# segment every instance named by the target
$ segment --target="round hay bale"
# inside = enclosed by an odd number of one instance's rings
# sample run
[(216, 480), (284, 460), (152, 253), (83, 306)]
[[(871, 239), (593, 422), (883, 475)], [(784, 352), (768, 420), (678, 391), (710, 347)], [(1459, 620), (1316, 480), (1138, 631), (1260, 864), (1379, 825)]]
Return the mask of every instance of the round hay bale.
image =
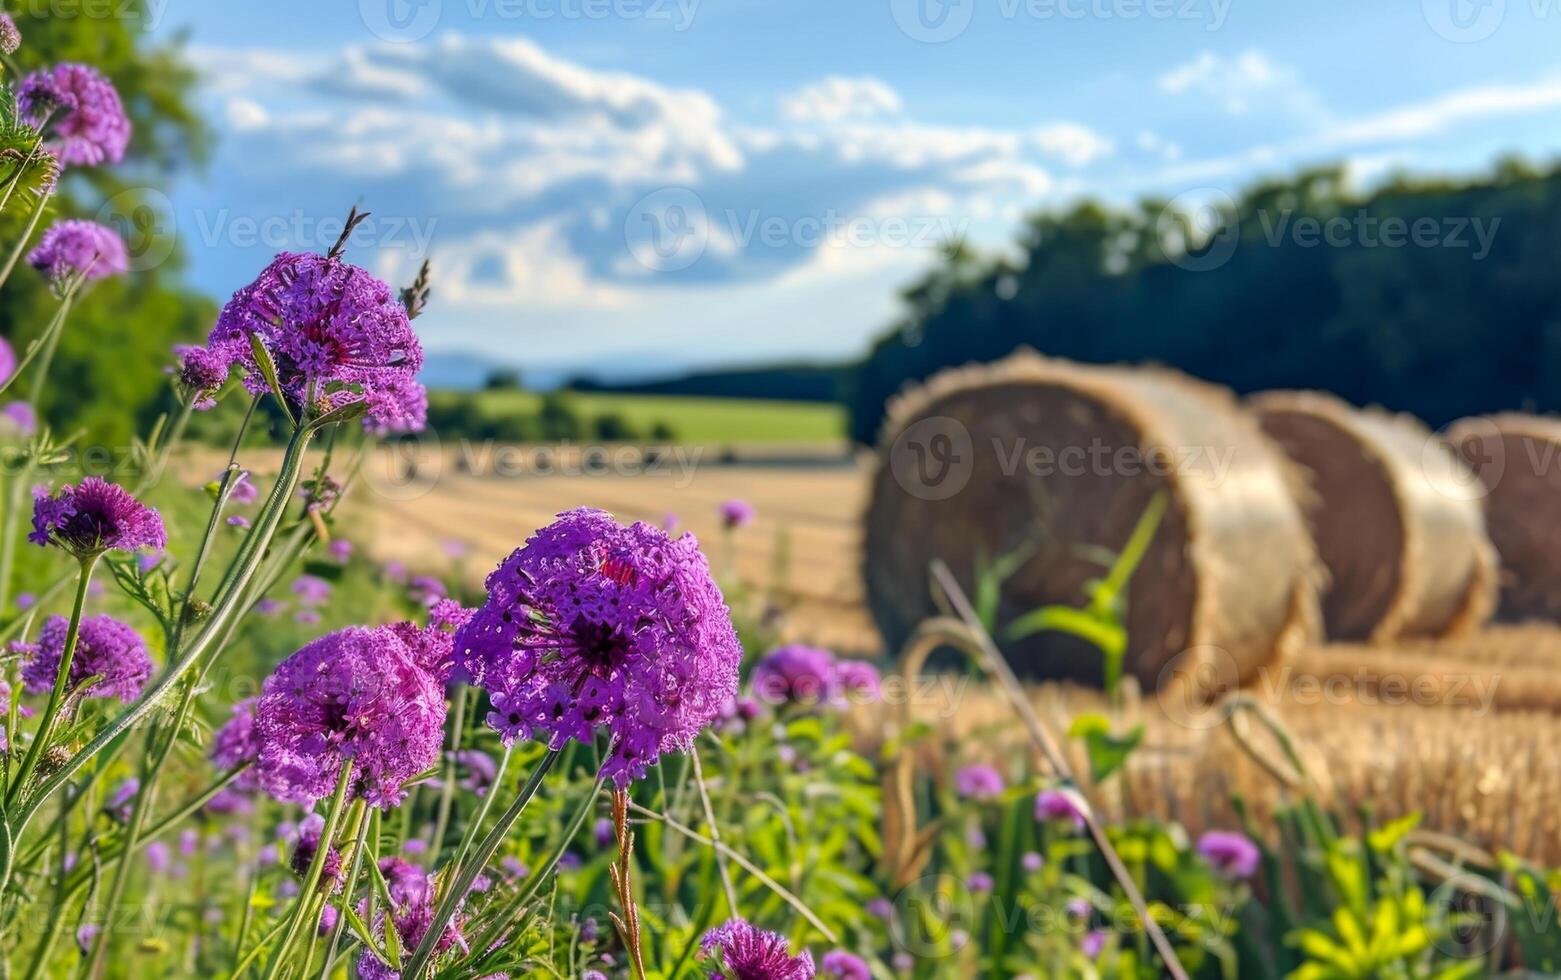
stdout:
[(1249, 404), (1264, 430), (1305, 474), (1310, 491), (1301, 502), (1329, 580), (1321, 598), (1324, 622), (1329, 639), (1384, 641), (1411, 636), (1438, 636), (1479, 625), (1488, 618), (1494, 605), (1495, 559), (1478, 502), (1468, 489), (1477, 482), (1446, 445), (1412, 417), (1375, 410), (1357, 410), (1333, 396), (1314, 392), (1270, 392), (1253, 397)]
[(1487, 529), (1501, 560), (1499, 618), (1507, 622), (1541, 619), (1561, 622), (1561, 420), (1514, 413), (1460, 420), (1448, 429), (1447, 438), (1482, 482), (1484, 513)]
[(1103, 662), (1097, 647), (1066, 632), (1049, 631), (1008, 642), (1001, 631), (1017, 617), (1049, 604), (1083, 607), (1157, 493), (1164, 493), (1169, 506), (1126, 591), (1124, 669), (1149, 690), (1164, 681), (1207, 680), (1212, 667), (1219, 684), (1245, 681), (1315, 633), (1314, 557), (1299, 509), (1285, 483), (1278, 454), (1227, 393), (1168, 371), (1079, 365), (1022, 351), (994, 364), (949, 370), (891, 402), (864, 523), (864, 577), (868, 604), (890, 648), (897, 650), (922, 620), (939, 612), (928, 582), (929, 561), (940, 557), (974, 596), (981, 569), (1009, 566), (994, 600), (998, 642), (1021, 675), (1100, 682)]

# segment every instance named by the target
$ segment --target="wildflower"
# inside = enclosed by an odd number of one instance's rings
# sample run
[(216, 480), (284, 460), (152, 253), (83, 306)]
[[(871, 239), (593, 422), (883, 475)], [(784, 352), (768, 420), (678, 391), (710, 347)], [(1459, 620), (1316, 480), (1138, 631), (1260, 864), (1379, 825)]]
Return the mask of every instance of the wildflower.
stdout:
[(603, 511), (581, 509), (568, 512), (535, 534), (488, 578), (488, 602), (456, 635), (456, 677), (488, 689), (493, 708), (488, 720), (507, 743), (520, 736), (545, 738), (556, 749), (570, 739), (589, 741), (600, 728), (608, 731), (611, 747), (601, 772), (620, 786), (640, 777), (662, 753), (686, 749), (735, 692), (741, 651), (726, 605), (692, 534), (670, 540), (662, 530), (641, 522), (625, 528)]
[(1035, 818), (1039, 821), (1069, 821), (1078, 829), (1082, 829), (1086, 823), (1084, 813), (1072, 795), (1061, 790), (1049, 789), (1040, 792), (1035, 799)]
[(431, 607), (441, 600), (447, 597), (447, 591), (444, 585), (438, 578), (428, 575), (418, 575), (412, 577), (409, 583), (408, 592), (409, 597), (415, 604), (427, 607)]
[[(259, 498), (259, 491), (248, 470), (239, 470), (228, 492), (228, 500), (235, 505), (246, 505), (254, 503)], [(217, 479), (221, 480), (221, 474)]]
[(256, 603), (255, 608), (256, 613), (262, 616), (274, 616), (280, 612), (284, 606), (283, 601), (270, 597), (266, 597), (261, 599)]
[[(133, 701), (151, 675), (153, 664), (139, 635), (129, 626), (107, 615), (84, 617), (80, 624), (77, 645), (71, 662), (68, 691), (73, 691), (90, 677), (98, 678), (83, 694), (94, 697), (118, 697), (124, 704)], [(66, 617), (55, 615), (46, 620), (35, 644), (15, 644), (15, 649), (29, 656), (21, 669), (21, 678), (28, 693), (41, 694), (51, 691), (58, 673), (69, 627)]]
[(733, 918), (723, 925), (707, 932), (700, 941), (701, 954), (714, 960), (719, 969), (713, 976), (726, 977), (730, 980), (811, 980), (816, 976), (812, 956), (806, 951), (795, 957), (790, 955), (785, 937), (759, 929), (741, 918)]
[(518, 880), (529, 876), (530, 870), (526, 864), (513, 856), (504, 856), (499, 864), (509, 878)]
[(120, 782), (115, 788), (104, 805), (104, 810), (121, 823), (128, 822), (131, 816), (135, 799), (140, 789), (140, 780), (134, 777), (130, 777)]
[(340, 564), (346, 564), (350, 559), (353, 552), (353, 546), (350, 541), (340, 538), (334, 538), (327, 547), (327, 553), (332, 560)]
[(59, 220), (44, 232), (38, 244), (27, 257), (28, 263), (58, 284), (79, 275), (85, 280), (98, 280), (129, 271), (129, 258), (124, 241), (114, 229), (91, 221), (76, 219)]
[(255, 356), (252, 338), (258, 338), (270, 355), (281, 390), (296, 404), (328, 409), (359, 401), (366, 405), (365, 427), (380, 432), (420, 430), (426, 419), (426, 391), (415, 381), (424, 356), (405, 309), (395, 299), (388, 285), (362, 268), (328, 255), (282, 252), (250, 284), (238, 290), (223, 308), (206, 347), (243, 369), (245, 388), (255, 395), (271, 390)]
[(17, 360), (14, 350), (4, 337), (0, 337), (0, 385), (10, 378), (17, 368)]
[(406, 583), (407, 577), (407, 569), (405, 563), (393, 559), (384, 565), (382, 571), (383, 576), (387, 581), (398, 584)]
[(867, 902), (865, 907), (869, 914), (884, 921), (889, 921), (893, 914), (893, 905), (887, 898), (880, 896), (872, 899)]
[(245, 764), (252, 765), (237, 777), (234, 784), (238, 789), (249, 790), (258, 788), (259, 782), (253, 766), (258, 757), (259, 749), (255, 729), (255, 698), (248, 698), (240, 701), (233, 706), (229, 720), (215, 733), (210, 757), (215, 765), (224, 769), (232, 769)]
[(994, 881), (990, 874), (978, 871), (969, 875), (966, 880), (966, 886), (972, 893), (990, 893), (994, 887)]
[(328, 475), (321, 475), (308, 483), (299, 490), (299, 494), (304, 498), (306, 509), (310, 512), (321, 512), (329, 510), (339, 498), (342, 490), (340, 483)]
[[(416, 948), (430, 928), (434, 917), (433, 886), (422, 873), (413, 871), (422, 881), (420, 887), (403, 878), (404, 889), (399, 900), (392, 891), (390, 909), (377, 915), (374, 927), (376, 934), (383, 937), (387, 928), (394, 928), (402, 950), (411, 950)], [(358, 976), (363, 980), (398, 980), (400, 973), (381, 960), (375, 952), (366, 948), (357, 962)], [(435, 956), (455, 947), (465, 951), (467, 947), (460, 930), (465, 917), (459, 913), (446, 925), (435, 946)]]
[(321, 618), (318, 612), (311, 609), (304, 609), (295, 613), (293, 618), (296, 623), (303, 625), (316, 625), (321, 622)]
[(1041, 870), (1044, 865), (1044, 859), (1039, 853), (1033, 852), (1025, 852), (1021, 858), (1021, 866), (1025, 871), (1033, 873)]
[(8, 427), (24, 438), (32, 435), (37, 431), (38, 420), (36, 412), (30, 403), (18, 400), (10, 402), (0, 408), (0, 420)]
[(1225, 831), (1208, 831), (1199, 838), (1196, 849), (1199, 855), (1221, 874), (1233, 880), (1249, 879), (1255, 872), (1262, 856), (1257, 845), (1243, 834)]
[(111, 83), (92, 67), (75, 63), (61, 63), (50, 69), (36, 71), (24, 77), (17, 90), (17, 109), (33, 127), (47, 126), (51, 144), (63, 163), (91, 165), (121, 162), (129, 142), (132, 128), (117, 92)]
[(1098, 929), (1087, 932), (1080, 941), (1080, 950), (1087, 958), (1096, 959), (1103, 952), (1109, 935), (1107, 931)]
[(438, 761), (446, 710), (442, 687), (422, 668), (394, 628), (349, 627), (315, 640), (284, 660), (265, 681), (254, 711), (258, 778), (267, 792), (281, 801), (309, 803), (332, 794), (344, 762), (353, 762), (352, 793), (383, 809), (397, 805), (405, 795), (404, 783)]
[[(212, 797), (202, 808), (203, 812), (215, 816), (226, 816), (250, 813), (253, 808), (251, 800), (241, 792), (231, 787), (225, 787)], [(247, 771), (238, 778), (252, 777), (251, 772)], [(242, 827), (233, 828), (242, 832)]]
[(599, 848), (606, 848), (615, 841), (614, 827), (610, 819), (602, 818), (596, 821), (593, 829), (595, 840)]
[[(290, 862), (291, 869), (301, 879), (306, 879), (320, 846), (324, 830), (325, 818), (317, 813), (311, 813), (298, 826), (298, 837)], [(322, 866), (318, 887), (323, 890), (334, 891), (341, 883), (343, 867), (341, 853), (332, 845), (327, 851)]]
[(728, 529), (735, 529), (747, 525), (755, 519), (756, 513), (753, 507), (745, 501), (738, 499), (732, 499), (721, 504), (719, 510), (723, 525)]
[(42, 485), (34, 490), (33, 530), (28, 539), (41, 546), (53, 544), (82, 559), (96, 556), (106, 550), (160, 549), (166, 547), (166, 532), (158, 511), (142, 504), (123, 488), (90, 475), (74, 486), (66, 485), (52, 495)]
[(491, 756), (479, 750), (460, 750), (455, 753), (455, 759), (458, 765), (465, 770), (466, 775), (461, 781), (460, 785), (477, 796), (484, 796), (497, 778), (497, 765)]
[(334, 928), (339, 918), (339, 913), (336, 907), (327, 902), (322, 908), (317, 930), (317, 934), (322, 937), (328, 935)]
[(772, 703), (794, 702), (815, 704), (834, 699), (838, 681), (835, 657), (830, 651), (801, 645), (789, 645), (773, 651), (758, 662), (753, 672), (753, 689), (760, 699)]
[(227, 382), (231, 369), (231, 362), (220, 354), (201, 346), (180, 344), (174, 347), (174, 353), (178, 361), (176, 373), (180, 384), (191, 394), (193, 409), (200, 411), (210, 410), (217, 404), (215, 396)]
[(297, 577), (290, 587), (292, 593), (296, 596), (300, 604), (307, 606), (321, 606), (326, 604), (330, 599), (333, 589), (332, 585), (327, 581), (316, 576), (304, 574)]
[(250, 519), (242, 515), (231, 515), (225, 520), (229, 526), (241, 529), (248, 529), (251, 525)]
[(154, 841), (147, 844), (145, 848), (144, 857), (149, 870), (158, 875), (166, 874), (172, 866), (171, 852), (167, 844), (160, 841)]
[(22, 39), (20, 31), (11, 15), (7, 13), (0, 13), (0, 54), (8, 55), (13, 54), (19, 49)]
[(825, 954), (821, 960), (822, 976), (836, 980), (873, 980), (869, 966), (862, 958), (842, 950), (835, 950)]
[(577, 870), (582, 866), (583, 862), (581, 858), (578, 854), (571, 851), (567, 851), (559, 857), (556, 867), (561, 871), (566, 872)]
[(1001, 795), (1005, 788), (1005, 782), (1000, 772), (992, 766), (983, 764), (976, 764), (960, 768), (955, 775), (955, 783), (956, 793), (962, 798), (986, 801), (994, 799)]
[(870, 663), (860, 660), (843, 660), (838, 663), (836, 670), (836, 685), (838, 692), (838, 700), (844, 703), (855, 703), (866, 704), (878, 702), (880, 695), (880, 676), (878, 670)]
[(0, 675), (0, 755), (9, 751), (7, 728), (4, 722), (10, 711), (12, 690), (8, 682)]
[(100, 925), (92, 923), (85, 923), (77, 928), (75, 935), (78, 946), (84, 954), (89, 952), (93, 942), (102, 929)]

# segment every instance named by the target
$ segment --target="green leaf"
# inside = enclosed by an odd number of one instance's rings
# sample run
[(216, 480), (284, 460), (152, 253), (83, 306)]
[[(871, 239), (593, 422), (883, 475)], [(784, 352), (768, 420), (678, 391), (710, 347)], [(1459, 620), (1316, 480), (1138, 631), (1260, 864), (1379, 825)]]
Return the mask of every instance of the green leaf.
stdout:
[(1099, 783), (1121, 768), (1146, 735), (1142, 723), (1124, 734), (1113, 734), (1110, 730), (1110, 723), (1105, 717), (1097, 714), (1087, 714), (1076, 717), (1068, 731), (1069, 737), (1080, 738), (1085, 746), (1093, 780)]
[(274, 395), (279, 406), (290, 426), (297, 425), (286, 396), (280, 384), (274, 361), (260, 336), (252, 332), (250, 336), (252, 352), (262, 376)]

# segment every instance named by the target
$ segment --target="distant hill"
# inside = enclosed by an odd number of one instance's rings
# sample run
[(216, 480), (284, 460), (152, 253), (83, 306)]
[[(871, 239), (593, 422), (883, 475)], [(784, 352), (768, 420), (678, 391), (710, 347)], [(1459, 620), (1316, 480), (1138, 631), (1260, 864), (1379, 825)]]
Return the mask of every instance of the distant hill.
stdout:
[(621, 383), (604, 382), (594, 379), (573, 379), (567, 387), (584, 392), (603, 392), (818, 402), (839, 402), (842, 396), (842, 383), (851, 368), (845, 365), (794, 364), (695, 372), (658, 380)]

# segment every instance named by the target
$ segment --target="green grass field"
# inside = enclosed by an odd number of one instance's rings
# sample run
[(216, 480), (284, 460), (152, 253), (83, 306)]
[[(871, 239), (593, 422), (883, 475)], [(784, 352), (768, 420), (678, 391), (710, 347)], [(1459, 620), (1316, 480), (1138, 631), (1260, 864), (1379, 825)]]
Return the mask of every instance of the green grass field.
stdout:
[[(690, 444), (825, 443), (844, 439), (846, 414), (841, 406), (829, 403), (649, 395), (625, 395), (605, 393), (569, 393), (567, 397), (581, 417), (589, 418), (605, 414), (619, 414), (637, 430), (648, 431), (656, 422), (666, 423), (676, 432), (679, 441)], [(484, 415), (498, 416), (507, 412), (536, 413), (542, 396), (534, 392), (505, 390), (469, 393), (431, 392), (432, 401), (465, 397), (473, 398)]]

